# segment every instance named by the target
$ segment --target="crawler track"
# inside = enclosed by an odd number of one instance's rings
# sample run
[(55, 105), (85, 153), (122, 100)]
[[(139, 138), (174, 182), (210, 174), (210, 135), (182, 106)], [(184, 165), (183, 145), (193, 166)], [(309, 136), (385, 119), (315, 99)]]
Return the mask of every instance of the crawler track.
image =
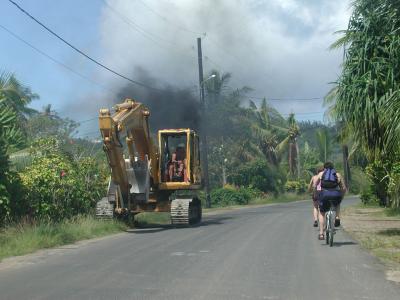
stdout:
[(201, 207), (201, 203), (197, 197), (192, 199), (176, 199), (171, 202), (171, 223), (174, 225), (191, 225), (199, 223), (201, 221), (202, 213)]

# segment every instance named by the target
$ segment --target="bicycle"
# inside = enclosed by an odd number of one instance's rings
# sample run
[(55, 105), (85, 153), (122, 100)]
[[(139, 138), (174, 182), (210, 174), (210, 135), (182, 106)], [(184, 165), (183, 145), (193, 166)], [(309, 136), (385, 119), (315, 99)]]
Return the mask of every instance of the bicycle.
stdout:
[(328, 212), (326, 212), (325, 217), (325, 226), (326, 242), (331, 248), (333, 245), (333, 239), (335, 232), (336, 234), (335, 224), (334, 226), (336, 215), (336, 203), (332, 203), (336, 200), (328, 200), (330, 204), (330, 207)]

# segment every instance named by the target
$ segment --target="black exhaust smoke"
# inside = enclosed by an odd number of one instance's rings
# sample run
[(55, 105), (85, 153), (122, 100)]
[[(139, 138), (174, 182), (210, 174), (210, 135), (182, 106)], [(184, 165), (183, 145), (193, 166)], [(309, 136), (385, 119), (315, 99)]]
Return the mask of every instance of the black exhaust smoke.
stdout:
[(119, 89), (115, 102), (119, 103), (126, 98), (131, 98), (138, 102), (142, 103), (148, 107), (150, 111), (150, 127), (153, 132), (160, 129), (177, 128), (190, 128), (198, 131), (200, 123), (200, 104), (198, 100), (198, 91), (194, 88), (186, 88), (177, 86), (165, 85), (160, 85), (158, 80), (151, 78), (145, 70), (137, 68), (134, 73), (135, 77), (141, 82), (157, 89), (149, 89), (142, 87), (128, 84)]

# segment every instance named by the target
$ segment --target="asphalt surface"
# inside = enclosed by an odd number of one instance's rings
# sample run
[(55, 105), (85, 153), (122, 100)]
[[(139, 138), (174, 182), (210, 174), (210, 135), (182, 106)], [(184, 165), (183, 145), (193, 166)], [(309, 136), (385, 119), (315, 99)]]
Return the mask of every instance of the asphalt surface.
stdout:
[(332, 248), (317, 240), (317, 230), (312, 227), (311, 212), (311, 201), (241, 209), (217, 214), (206, 215), (201, 225), (193, 228), (158, 228), (142, 229), (84, 243), (44, 251), (24, 257), (9, 259), (0, 264), (0, 299), (233, 299), (400, 299), (400, 285), (385, 279), (383, 267), (377, 260), (364, 251), (341, 230), (335, 235), (335, 244)]

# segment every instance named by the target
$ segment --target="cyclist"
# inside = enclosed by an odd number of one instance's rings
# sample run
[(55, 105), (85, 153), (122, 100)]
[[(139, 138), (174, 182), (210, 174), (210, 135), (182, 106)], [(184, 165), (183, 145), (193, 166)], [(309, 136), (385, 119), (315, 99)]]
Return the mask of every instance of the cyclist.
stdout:
[(313, 225), (314, 227), (318, 227), (318, 212), (319, 214), (318, 205), (319, 207), (318, 200), (318, 194), (321, 189), (321, 185), (319, 183), (317, 186), (318, 178), (318, 174), (324, 170), (324, 169), (325, 168), (321, 167), (316, 169), (316, 173), (311, 179), (308, 187), (308, 191), (312, 193), (313, 207), (313, 213), (314, 221)]
[(332, 202), (332, 204), (336, 206), (336, 212), (335, 227), (340, 226), (340, 204), (344, 195), (346, 191), (346, 187), (344, 183), (340, 174), (336, 172), (332, 162), (326, 162), (324, 165), (324, 170), (318, 174), (317, 183), (321, 185), (321, 190), (319, 194), (319, 208), (320, 212), (319, 217), (320, 226), (318, 240), (324, 240), (325, 218), (325, 213), (329, 210), (330, 206), (330, 199)]

